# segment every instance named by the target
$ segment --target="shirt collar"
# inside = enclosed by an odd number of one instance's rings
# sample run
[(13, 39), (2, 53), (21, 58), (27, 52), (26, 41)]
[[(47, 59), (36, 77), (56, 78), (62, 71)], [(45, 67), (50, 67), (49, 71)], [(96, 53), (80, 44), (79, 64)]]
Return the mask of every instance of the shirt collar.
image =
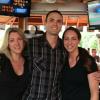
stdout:
[[(43, 36), (42, 37), (42, 41), (44, 42), (41, 42), (41, 46), (45, 45), (43, 46), (49, 46), (50, 48), (50, 46), (46, 38), (46, 34), (45, 32)], [(63, 43), (61, 38), (58, 37), (58, 41), (56, 47), (56, 48), (60, 48), (63, 47)]]

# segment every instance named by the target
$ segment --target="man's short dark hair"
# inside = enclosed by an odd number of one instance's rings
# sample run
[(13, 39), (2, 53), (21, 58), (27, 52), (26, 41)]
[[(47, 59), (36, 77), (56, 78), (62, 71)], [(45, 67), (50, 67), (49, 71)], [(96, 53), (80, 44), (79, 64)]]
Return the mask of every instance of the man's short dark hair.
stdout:
[(45, 21), (47, 21), (48, 17), (51, 13), (57, 13), (63, 17), (62, 13), (60, 11), (56, 10), (53, 10), (47, 13)]

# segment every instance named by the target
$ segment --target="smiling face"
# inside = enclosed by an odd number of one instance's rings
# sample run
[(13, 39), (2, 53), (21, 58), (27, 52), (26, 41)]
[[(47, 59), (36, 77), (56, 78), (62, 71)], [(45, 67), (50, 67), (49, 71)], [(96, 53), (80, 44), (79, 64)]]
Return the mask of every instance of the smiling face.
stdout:
[(77, 35), (76, 32), (73, 31), (73, 30), (69, 30), (65, 32), (64, 37), (64, 46), (69, 53), (71, 53), (75, 51), (77, 51), (79, 42), (81, 41), (79, 40)]
[(24, 47), (24, 43), (22, 37), (17, 33), (19, 32), (11, 32), (9, 36), (8, 42), (8, 46), (11, 53), (20, 54), (21, 54)]
[(56, 35), (57, 37), (61, 29), (63, 22), (63, 17), (59, 14), (55, 12), (51, 13), (50, 13), (45, 23), (47, 34)]

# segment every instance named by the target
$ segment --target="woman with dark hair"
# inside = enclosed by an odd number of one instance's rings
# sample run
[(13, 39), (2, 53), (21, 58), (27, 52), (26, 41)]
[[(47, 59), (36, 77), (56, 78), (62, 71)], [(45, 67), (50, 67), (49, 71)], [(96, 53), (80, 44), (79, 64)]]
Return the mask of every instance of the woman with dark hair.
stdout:
[(64, 67), (62, 71), (62, 94), (63, 100), (99, 100), (99, 84), (97, 80), (95, 79), (94, 75), (97, 70), (97, 66), (93, 57), (89, 55), (88, 51), (80, 47), (78, 47), (78, 43), (79, 44), (81, 39), (81, 35), (80, 31), (76, 28), (72, 27), (68, 27), (64, 32), (63, 37), (63, 41), (66, 53), (67, 53), (65, 66)]

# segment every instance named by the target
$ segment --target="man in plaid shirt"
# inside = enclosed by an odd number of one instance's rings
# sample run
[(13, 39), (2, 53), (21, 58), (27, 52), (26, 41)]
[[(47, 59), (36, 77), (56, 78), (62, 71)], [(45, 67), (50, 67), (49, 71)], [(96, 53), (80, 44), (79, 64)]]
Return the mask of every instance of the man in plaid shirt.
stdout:
[(63, 18), (62, 14), (58, 11), (56, 10), (52, 10), (54, 11), (51, 11), (47, 14), (45, 22), (46, 30), (46, 31), (43, 35), (38, 37), (34, 37), (33, 39), (29, 40), (28, 51), (30, 55), (29, 56), (30, 59), (32, 63), (31, 62), (32, 70), (32, 76), (30, 84), (23, 97), (23, 100), (61, 100), (60, 77), (61, 70), (63, 66), (64, 59), (63, 48), (62, 40), (60, 39), (58, 35), (61, 29), (63, 22)]

